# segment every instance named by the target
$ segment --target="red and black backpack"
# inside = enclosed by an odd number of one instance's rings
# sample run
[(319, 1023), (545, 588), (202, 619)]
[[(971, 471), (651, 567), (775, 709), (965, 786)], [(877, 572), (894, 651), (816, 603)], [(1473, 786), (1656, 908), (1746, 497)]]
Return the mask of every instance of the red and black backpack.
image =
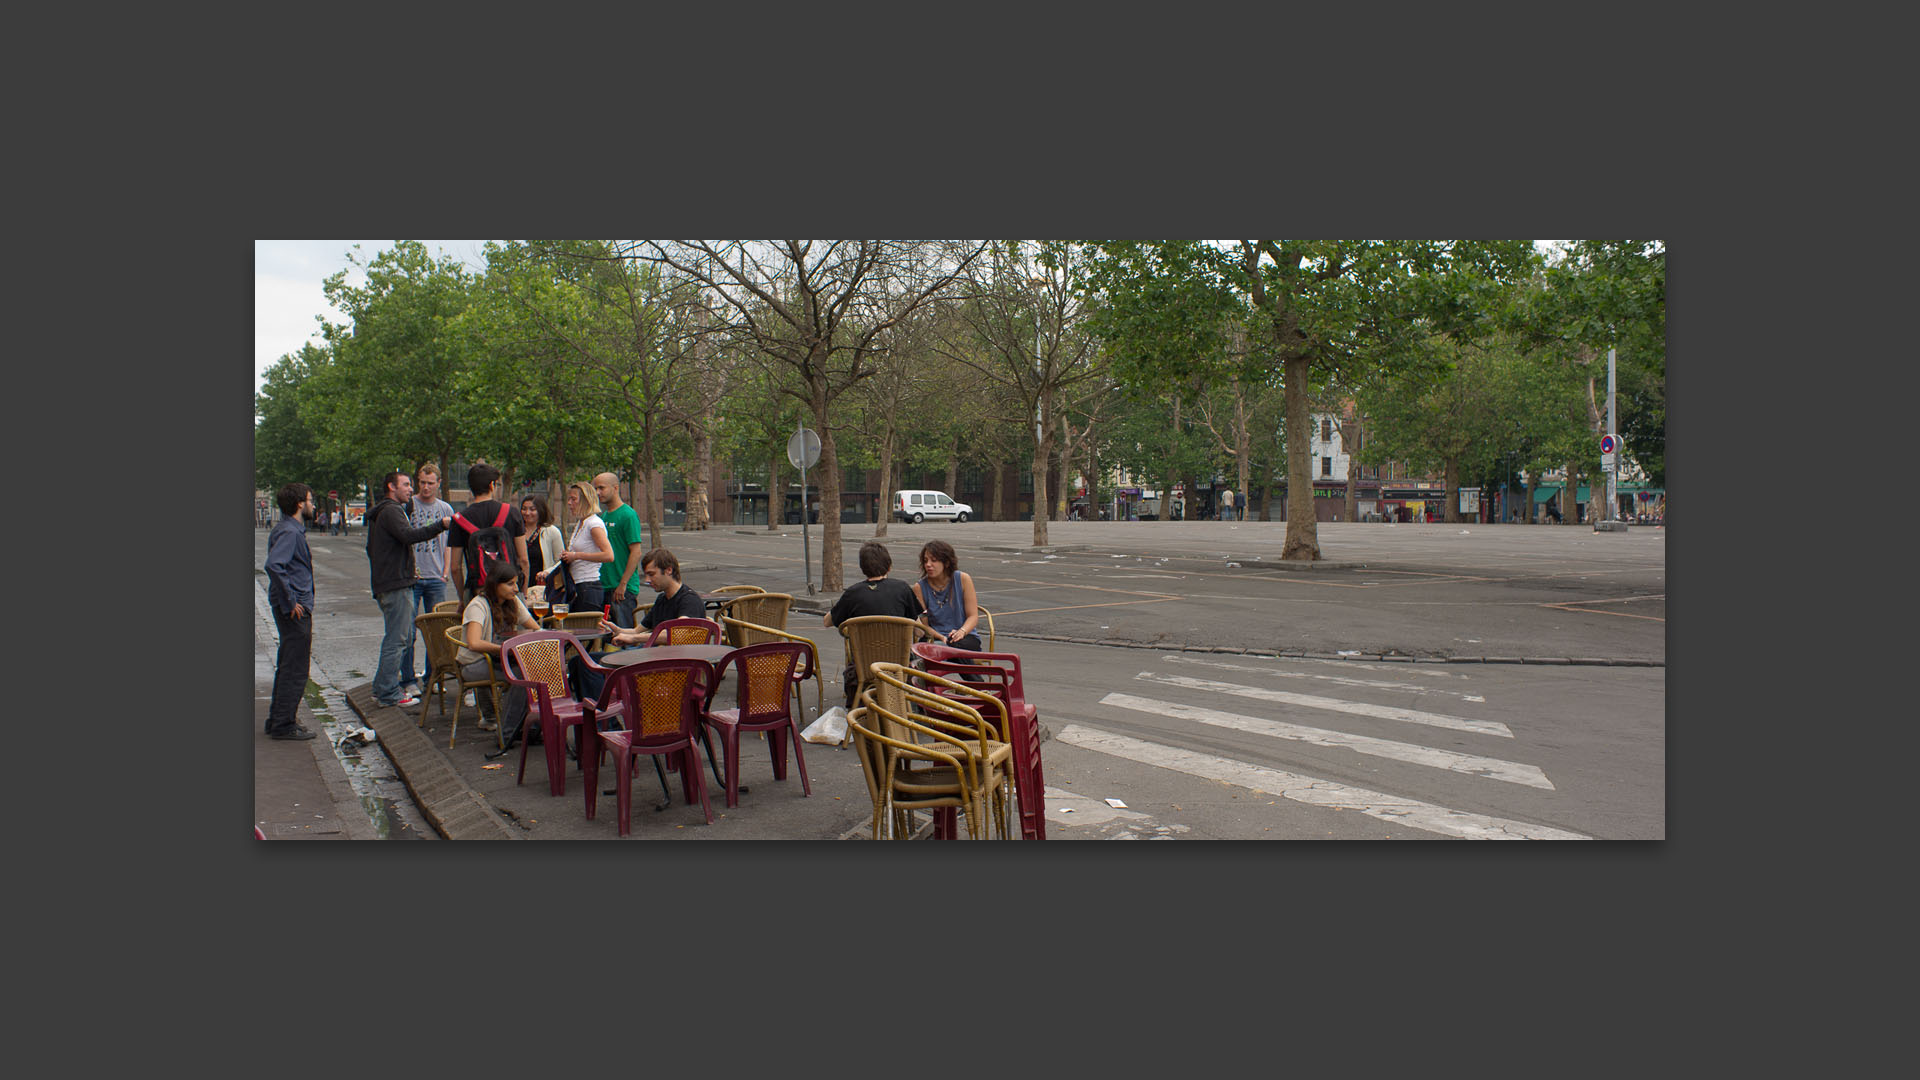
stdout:
[(503, 561), (514, 563), (510, 547), (511, 538), (504, 525), (512, 508), (502, 501), (499, 515), (491, 526), (476, 526), (461, 513), (454, 516), (454, 521), (468, 533), (463, 549), (463, 558), (471, 592), (481, 592), (488, 568), (495, 562)]

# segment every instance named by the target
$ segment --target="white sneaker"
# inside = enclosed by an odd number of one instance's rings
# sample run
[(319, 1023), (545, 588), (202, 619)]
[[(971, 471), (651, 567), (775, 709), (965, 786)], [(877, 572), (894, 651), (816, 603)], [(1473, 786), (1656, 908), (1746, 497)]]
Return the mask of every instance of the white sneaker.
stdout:
[(417, 694), (403, 693), (401, 697), (395, 704), (396, 707), (405, 708), (410, 708), (420, 703), (420, 700)]

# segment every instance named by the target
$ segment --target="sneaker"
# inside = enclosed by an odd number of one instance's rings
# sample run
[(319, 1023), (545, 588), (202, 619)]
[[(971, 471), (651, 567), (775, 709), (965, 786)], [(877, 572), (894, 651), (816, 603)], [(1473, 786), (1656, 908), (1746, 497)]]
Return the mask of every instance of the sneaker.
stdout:
[(483, 719), (477, 722), (478, 729), (484, 732), (492, 732), (498, 729), (498, 723)]
[(394, 704), (398, 708), (410, 708), (420, 703), (420, 699), (416, 694), (408, 693), (404, 693)]
[(290, 730), (271, 734), (270, 738), (277, 740), (310, 740), (316, 738), (316, 733), (302, 725), (297, 725)]
[(409, 696), (417, 698), (421, 695), (421, 685), (417, 682), (409, 682), (403, 689), (403, 696)]

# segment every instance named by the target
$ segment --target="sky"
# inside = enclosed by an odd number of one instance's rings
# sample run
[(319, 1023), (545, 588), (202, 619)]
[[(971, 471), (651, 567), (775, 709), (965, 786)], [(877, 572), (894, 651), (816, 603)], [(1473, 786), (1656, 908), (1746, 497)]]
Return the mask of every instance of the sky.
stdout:
[[(321, 283), (334, 273), (348, 268), (347, 254), (357, 243), (365, 260), (393, 247), (395, 240), (255, 240), (256, 325), (255, 330), (255, 393), (262, 389), (265, 371), (284, 355), (296, 352), (309, 341), (318, 342), (319, 316), (333, 322), (344, 322), (344, 315), (327, 303)], [(422, 241), (436, 258), (452, 256), (476, 271), (484, 267), (481, 240), (428, 240)], [(364, 283), (364, 275), (355, 269), (349, 275), (349, 283)], [(1562, 241), (1535, 241), (1543, 250)]]
[[(347, 253), (358, 243), (364, 261), (394, 246), (395, 240), (255, 240), (255, 390), (262, 388), (265, 370), (285, 355), (296, 352), (309, 341), (318, 344), (319, 316), (333, 322), (345, 322), (345, 316), (327, 303), (321, 286), (325, 278), (349, 267)], [(484, 241), (472, 240), (422, 240), (434, 257), (454, 257), (477, 271), (484, 263), (481, 248)], [(364, 275), (355, 269), (349, 275), (349, 283), (364, 283)]]

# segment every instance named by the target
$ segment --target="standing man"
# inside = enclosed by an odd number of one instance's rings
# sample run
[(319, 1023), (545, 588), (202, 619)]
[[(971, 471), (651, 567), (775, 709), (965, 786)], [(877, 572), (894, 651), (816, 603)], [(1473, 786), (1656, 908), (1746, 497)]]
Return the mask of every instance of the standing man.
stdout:
[[(448, 553), (456, 574), (453, 579), (463, 600), (470, 601), (484, 581), (485, 569), (478, 561), (477, 552), (487, 549), (489, 540), (499, 541), (502, 546), (498, 553), (514, 559), (520, 571), (520, 582), (523, 588), (528, 584), (529, 561), (526, 549), (525, 526), (519, 514), (499, 499), (500, 470), (484, 462), (473, 465), (469, 471), (469, 489), (476, 501), (448, 520), (459, 527), (449, 531), (449, 546), (460, 550), (458, 554)], [(497, 534), (482, 536), (481, 532), (496, 529), (505, 532), (504, 540)], [(465, 519), (463, 525), (454, 518)]]
[(594, 476), (592, 483), (601, 504), (601, 513), (614, 557), (612, 561), (601, 565), (600, 581), (612, 610), (612, 622), (619, 627), (632, 628), (637, 604), (636, 587), (642, 566), (643, 544), (643, 528), (633, 507), (621, 501), (616, 475), (609, 472)]
[[(412, 613), (416, 617), (450, 597), (451, 581), (447, 557), (448, 540), (444, 533), (414, 546), (415, 572)], [(454, 515), (451, 506), (439, 498), (441, 478), (437, 465), (430, 461), (421, 463), (415, 474), (416, 491), (408, 503), (409, 522), (416, 527), (429, 525)], [(410, 633), (402, 654), (403, 696), (418, 696), (425, 674), (416, 674), (414, 645), (417, 634)]]
[(311, 557), (305, 528), (314, 521), (317, 513), (310, 486), (296, 482), (284, 485), (276, 495), (282, 516), (270, 533), (268, 555), (263, 569), (268, 577), (268, 597), (279, 637), (271, 702), (265, 724), (265, 733), (275, 740), (311, 740), (317, 733), (298, 723), (296, 711), (308, 681), (311, 655), (314, 593)]
[(382, 497), (367, 514), (367, 547), (373, 596), (381, 611), (384, 628), (372, 690), (377, 705), (410, 707), (419, 701), (417, 696), (403, 694), (401, 660), (402, 649), (409, 644), (415, 628), (411, 620), (415, 574), (413, 545), (445, 533), (452, 516), (418, 528), (409, 522), (406, 507), (413, 494), (411, 478), (404, 471), (395, 470), (385, 474)]
[(1235, 520), (1235, 498), (1232, 489), (1228, 488), (1223, 490), (1221, 495), (1222, 505), (1221, 519), (1229, 521)]

